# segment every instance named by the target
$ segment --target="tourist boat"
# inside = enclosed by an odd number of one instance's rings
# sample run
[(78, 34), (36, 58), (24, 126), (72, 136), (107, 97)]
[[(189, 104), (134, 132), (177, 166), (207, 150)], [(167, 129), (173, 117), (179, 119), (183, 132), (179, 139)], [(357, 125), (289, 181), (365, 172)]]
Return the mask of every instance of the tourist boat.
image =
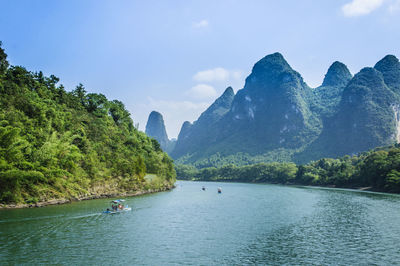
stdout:
[(106, 211), (103, 211), (103, 213), (108, 214), (115, 214), (123, 212), (130, 211), (133, 209), (127, 205), (125, 205), (122, 203), (126, 201), (122, 199), (118, 199), (116, 200), (111, 201), (111, 209), (109, 208), (108, 207)]

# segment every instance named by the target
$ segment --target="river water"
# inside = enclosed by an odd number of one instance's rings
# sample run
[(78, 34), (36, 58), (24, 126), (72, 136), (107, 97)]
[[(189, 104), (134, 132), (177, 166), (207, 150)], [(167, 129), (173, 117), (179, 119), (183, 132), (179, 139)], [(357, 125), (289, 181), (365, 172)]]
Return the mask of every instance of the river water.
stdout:
[[(394, 195), (341, 190), (254, 184), (179, 181), (176, 188), (171, 191), (126, 199), (127, 204), (133, 208), (132, 212), (110, 215), (100, 213), (109, 205), (110, 199), (93, 200), (43, 208), (0, 210), (0, 265), (15, 264), (106, 265), (233, 265), (259, 264), (276, 265), (288, 264), (319, 265), (323, 264), (350, 265), (370, 264), (391, 265), (400, 263), (400, 196)], [(217, 194), (217, 187), (222, 187), (222, 194)], [(201, 190), (202, 185), (206, 187), (206, 191)]]

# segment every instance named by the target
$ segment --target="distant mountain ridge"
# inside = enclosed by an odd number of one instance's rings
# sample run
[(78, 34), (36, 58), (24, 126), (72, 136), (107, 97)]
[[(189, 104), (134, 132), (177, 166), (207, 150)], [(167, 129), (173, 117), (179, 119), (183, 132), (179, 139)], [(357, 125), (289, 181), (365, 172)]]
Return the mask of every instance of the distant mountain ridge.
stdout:
[(387, 55), (372, 68), (364, 68), (353, 77), (345, 64), (337, 61), (330, 66), (320, 87), (313, 89), (306, 84), (300, 74), (291, 67), (280, 53), (274, 53), (263, 58), (255, 64), (243, 87), (236, 95), (229, 88), (192, 124), (185, 122), (178, 137), (176, 148), (170, 153), (177, 163), (189, 163), (200, 167), (219, 166), (231, 163), (241, 165), (261, 162), (280, 161), (289, 161), (304, 163), (324, 157), (335, 157), (354, 154), (380, 146), (389, 145), (400, 141), (400, 62), (394, 55)]

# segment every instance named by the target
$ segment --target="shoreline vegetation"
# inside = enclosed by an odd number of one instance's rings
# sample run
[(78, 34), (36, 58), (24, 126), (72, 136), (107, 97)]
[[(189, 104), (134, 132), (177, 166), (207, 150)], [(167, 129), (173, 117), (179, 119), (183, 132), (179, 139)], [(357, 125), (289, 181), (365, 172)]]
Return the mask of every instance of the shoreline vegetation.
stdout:
[(211, 181), (200, 180), (192, 179), (194, 180), (180, 179), (178, 177), (177, 181), (183, 181), (204, 182), (213, 182), (220, 183), (218, 182), (233, 183), (254, 184), (278, 185), (281, 186), (290, 186), (297, 187), (323, 189), (337, 189), (353, 191), (365, 192), (382, 193), (396, 194), (398, 193), (393, 193), (382, 191), (373, 190), (373, 188), (371, 187), (337, 187), (334, 185), (319, 186), (315, 185), (304, 185), (287, 183), (285, 184), (280, 183), (258, 182), (235, 181), (227, 180), (209, 180)]
[(285, 163), (262, 163), (243, 166), (227, 165), (220, 167), (211, 167), (198, 169), (191, 165), (175, 165), (178, 179), (184, 180), (203, 181), (243, 182), (250, 183), (262, 183), (328, 187), (358, 189), (373, 191), (377, 192), (400, 193), (400, 143), (392, 146), (377, 148), (368, 152), (364, 152), (356, 156), (345, 156), (337, 159), (325, 158), (302, 165), (298, 165), (289, 162)]
[(174, 186), (176, 175), (172, 159), (160, 147), (159, 143), (138, 130), (124, 104), (117, 100), (110, 101), (102, 94), (88, 93), (81, 83), (73, 91), (67, 91), (56, 76), (45, 77), (42, 72), (31, 72), (20, 66), (9, 65), (5, 51), (1, 47), (0, 41), (0, 205), (28, 206), (48, 202), (61, 202), (98, 195), (119, 194), (136, 191), (156, 190)]
[(90, 195), (84, 196), (80, 198), (64, 199), (54, 199), (42, 202), (38, 202), (34, 204), (0, 204), (0, 211), (3, 209), (9, 209), (32, 208), (36, 208), (49, 206), (54, 205), (58, 205), (65, 204), (87, 200), (100, 199), (105, 198), (134, 197), (149, 194), (160, 192), (169, 191), (176, 187), (175, 185), (166, 186), (161, 188), (156, 188), (152, 189), (152, 188), (136, 191), (127, 192), (119, 193), (110, 193), (94, 195)]

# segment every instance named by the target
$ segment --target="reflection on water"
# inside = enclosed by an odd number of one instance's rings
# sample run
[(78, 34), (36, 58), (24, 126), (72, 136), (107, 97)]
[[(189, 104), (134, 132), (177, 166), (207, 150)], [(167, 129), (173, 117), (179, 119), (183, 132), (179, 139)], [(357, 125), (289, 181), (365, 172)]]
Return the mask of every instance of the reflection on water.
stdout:
[[(43, 263), (84, 265), (91, 264), (145, 264), (149, 265), (188, 264), (207, 265), (214, 264), (266, 264), (273, 265), (290, 264), (336, 264), (343, 265), (366, 264), (396, 264), (400, 259), (400, 197), (395, 195), (356, 192), (343, 190), (301, 188), (270, 185), (195, 182), (180, 182), (174, 191), (127, 199), (127, 204), (133, 207), (133, 211), (116, 215), (106, 215), (101, 213), (107, 206), (110, 200), (95, 200), (36, 209), (4, 210), (0, 212), (0, 264), (39, 264)], [(222, 195), (217, 193), (217, 187), (223, 187)], [(206, 191), (201, 190), (202, 185), (206, 187)]]
[[(354, 195), (350, 192), (331, 191), (325, 190), (323, 193), (315, 191), (319, 196), (318, 201), (314, 204), (315, 209), (311, 215), (303, 218), (299, 222), (279, 228), (272, 233), (264, 233), (255, 239), (245, 248), (240, 252), (244, 255), (240, 258), (241, 263), (272, 264), (329, 264), (353, 265), (360, 264), (395, 264), (399, 262), (400, 244), (393, 244), (399, 240), (400, 226), (398, 209), (399, 197), (363, 193)], [(231, 263), (237, 263), (237, 258), (226, 260)], [(389, 201), (379, 201), (385, 196)], [(397, 211), (397, 213), (390, 212)]]

